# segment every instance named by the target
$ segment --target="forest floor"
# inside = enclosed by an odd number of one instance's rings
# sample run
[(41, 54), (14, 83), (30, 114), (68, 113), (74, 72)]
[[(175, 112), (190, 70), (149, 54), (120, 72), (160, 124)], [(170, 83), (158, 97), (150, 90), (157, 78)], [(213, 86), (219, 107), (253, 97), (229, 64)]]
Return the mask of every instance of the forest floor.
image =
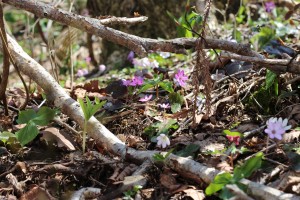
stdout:
[[(258, 64), (230, 59), (224, 59), (220, 65), (214, 51), (206, 51), (210, 61), (210, 77), (212, 84), (209, 95), (205, 91), (205, 85), (200, 85), (198, 95), (194, 97), (195, 87), (193, 76), (197, 54), (190, 52), (186, 55), (161, 52), (154, 52), (145, 58), (139, 58), (132, 52), (125, 56), (121, 67), (98, 66), (98, 74), (90, 72), (93, 65), (88, 54), (88, 48), (76, 48), (75, 53), (82, 54), (75, 64), (75, 79), (73, 84), (64, 68), (60, 68), (60, 83), (71, 97), (77, 100), (82, 99), (95, 105), (103, 104), (93, 114), (101, 123), (129, 147), (141, 150), (161, 150), (194, 160), (205, 165), (237, 176), (239, 169), (248, 179), (288, 193), (300, 195), (300, 98), (300, 85), (299, 76), (291, 73), (275, 73)], [(233, 196), (242, 199), (250, 198), (239, 189), (222, 186), (223, 192), (211, 195), (205, 194), (208, 184), (187, 174), (181, 174), (164, 165), (165, 157), (158, 155), (154, 158), (155, 162), (146, 163), (146, 167), (133, 159), (123, 160), (107, 151), (103, 146), (98, 146), (92, 137), (87, 137), (85, 153), (82, 148), (82, 128), (74, 121), (53, 107), (51, 102), (46, 101), (42, 90), (31, 82), (30, 91), (30, 99), (26, 108), (28, 112), (38, 113), (43, 106), (55, 111), (55, 117), (46, 124), (38, 125), (38, 135), (31, 141), (22, 143), (22, 139), (15, 137), (29, 124), (20, 122), (27, 113), (18, 109), (26, 100), (26, 94), (13, 73), (6, 94), (9, 111), (8, 115), (4, 114), (3, 103), (0, 108), (0, 199), (77, 199), (76, 192), (81, 194), (86, 189), (90, 194), (84, 194), (85, 198), (89, 196), (100, 199), (217, 199)], [(285, 21), (280, 23), (290, 28), (279, 37), (278, 33), (270, 31), (279, 24), (274, 23), (256, 32), (253, 37), (259, 50), (270, 57), (281, 58), (286, 54), (297, 57), (295, 43), (299, 42), (299, 33), (292, 38), (287, 32), (296, 29), (293, 25), (288, 26)], [(250, 33), (250, 28), (240, 28), (238, 42), (243, 42), (242, 33)], [(51, 66), (50, 61), (45, 61), (43, 66)], [(139, 170), (143, 171), (142, 175), (146, 180), (138, 176)], [(282, 43), (283, 38), (290, 42)], [(269, 34), (268, 40), (264, 36)]]

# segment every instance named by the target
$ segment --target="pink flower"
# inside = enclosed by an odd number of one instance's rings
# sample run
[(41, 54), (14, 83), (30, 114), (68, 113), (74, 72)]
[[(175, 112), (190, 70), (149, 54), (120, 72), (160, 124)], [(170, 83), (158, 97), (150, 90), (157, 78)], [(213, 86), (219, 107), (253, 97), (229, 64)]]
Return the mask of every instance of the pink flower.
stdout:
[(86, 69), (79, 69), (77, 72), (76, 76), (79, 77), (81, 77), (87, 74), (88, 74), (88, 70)]
[(265, 123), (267, 124), (267, 128), (265, 130), (265, 134), (266, 132), (271, 139), (272, 139), (276, 138), (280, 140), (282, 139), (282, 135), (288, 130), (291, 128), (291, 125), (287, 126), (287, 124), (288, 120), (286, 119), (283, 120), (282, 118), (276, 119), (278, 118), (271, 118)]
[(170, 145), (170, 139), (164, 134), (160, 134), (157, 138), (157, 146), (162, 146), (160, 147), (165, 148), (169, 145)]
[(130, 86), (131, 82), (131, 80), (122, 80), (123, 85), (126, 86)]
[(185, 75), (183, 70), (178, 70), (178, 71), (175, 75), (174, 81), (177, 86), (180, 85), (178, 86), (184, 87), (186, 84), (187, 79), (188, 81), (188, 76)]
[(86, 57), (85, 60), (87, 63), (91, 62), (91, 57)]
[(170, 108), (170, 107), (169, 103), (165, 103), (161, 104), (159, 104), (157, 105), (164, 109)]
[(144, 81), (143, 77), (139, 76), (134, 76), (134, 77), (129, 85), (132, 86), (138, 86), (142, 85)]
[(145, 95), (145, 96), (138, 100), (141, 102), (146, 102), (152, 99), (152, 95)]
[(266, 12), (270, 12), (276, 7), (274, 2), (266, 2), (265, 5)]
[(237, 145), (239, 145), (240, 140), (240, 136), (234, 136), (226, 135), (226, 136), (230, 142), (233, 142)]

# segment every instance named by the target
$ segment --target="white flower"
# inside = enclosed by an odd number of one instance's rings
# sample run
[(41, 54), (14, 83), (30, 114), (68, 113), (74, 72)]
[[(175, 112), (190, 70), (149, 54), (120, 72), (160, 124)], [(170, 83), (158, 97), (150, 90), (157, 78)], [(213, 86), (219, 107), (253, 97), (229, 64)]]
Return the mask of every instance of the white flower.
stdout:
[(169, 144), (170, 146), (170, 139), (164, 134), (160, 134), (157, 138), (157, 145), (163, 147), (161, 148), (166, 148)]
[(282, 135), (288, 130), (291, 128), (291, 125), (287, 126), (288, 120), (288, 119), (276, 118), (271, 118), (265, 123), (267, 124), (267, 128), (265, 129), (265, 133), (267, 133), (271, 139), (276, 138), (280, 140), (282, 139)]
[(170, 57), (172, 55), (168, 52), (159, 52), (159, 55), (163, 58), (165, 59), (166, 58)]

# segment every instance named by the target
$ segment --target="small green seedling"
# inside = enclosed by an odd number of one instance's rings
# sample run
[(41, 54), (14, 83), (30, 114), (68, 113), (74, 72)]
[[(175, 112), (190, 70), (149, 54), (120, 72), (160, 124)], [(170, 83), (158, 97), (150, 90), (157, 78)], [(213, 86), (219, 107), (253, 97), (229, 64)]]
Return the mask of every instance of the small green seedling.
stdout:
[(105, 101), (100, 102), (99, 99), (95, 98), (95, 104), (92, 104), (92, 103), (88, 97), (86, 97), (86, 105), (83, 101), (83, 99), (80, 99), (78, 100), (84, 114), (84, 124), (83, 137), (83, 141), (82, 145), (83, 153), (85, 152), (86, 134), (87, 128), (87, 123), (90, 118), (107, 102)]
[(159, 153), (157, 153), (153, 155), (153, 159), (157, 162), (164, 162), (167, 157), (175, 150), (173, 147), (172, 149), (168, 151), (166, 155), (163, 155)]
[(134, 188), (125, 192), (124, 193), (125, 197), (122, 198), (125, 200), (129, 200), (134, 199), (131, 197), (134, 197), (141, 188), (142, 190), (142, 186), (140, 185), (136, 185), (133, 187)]
[(16, 137), (22, 146), (26, 145), (27, 144), (33, 140), (38, 134), (38, 130), (37, 126), (45, 126), (53, 119), (56, 114), (56, 110), (54, 110), (48, 107), (41, 107), (37, 112), (32, 109), (27, 110), (23, 111), (20, 112), (17, 122), (19, 124), (26, 124), (26, 126), (18, 131), (16, 133)]
[(173, 86), (171, 82), (166, 80), (163, 80), (163, 74), (158, 75), (156, 74), (155, 73), (153, 79), (150, 79), (144, 83), (144, 85), (139, 89), (138, 93), (141, 93), (146, 91), (151, 88), (156, 88), (156, 95), (158, 98), (158, 88), (160, 87), (164, 89), (166, 91), (170, 93), (174, 92)]
[(264, 153), (260, 152), (248, 160), (241, 166), (236, 167), (234, 170), (233, 175), (227, 172), (219, 174), (218, 174), (205, 190), (206, 195), (211, 195), (221, 190), (220, 197), (225, 198), (225, 199), (231, 196), (229, 190), (224, 187), (228, 184), (237, 184), (239, 187), (239, 182), (241, 179), (249, 177), (253, 172), (260, 168), (262, 163), (263, 154)]

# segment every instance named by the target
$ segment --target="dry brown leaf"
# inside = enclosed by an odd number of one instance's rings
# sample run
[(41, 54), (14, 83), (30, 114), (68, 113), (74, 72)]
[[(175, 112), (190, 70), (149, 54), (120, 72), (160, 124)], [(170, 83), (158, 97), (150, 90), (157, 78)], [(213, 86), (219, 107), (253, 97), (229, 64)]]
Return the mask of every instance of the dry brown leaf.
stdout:
[(77, 88), (73, 91), (74, 97), (74, 98), (79, 99), (83, 99), (86, 95), (87, 91), (85, 89), (81, 88)]
[(233, 171), (233, 168), (228, 162), (224, 161), (220, 163), (215, 167), (218, 169), (222, 171), (231, 172)]
[[(293, 171), (289, 171), (289, 172), (285, 174), (281, 180), (279, 185), (278, 185), (277, 189), (279, 189), (283, 191), (287, 191), (292, 190), (293, 186), (295, 188), (300, 187), (298, 186), (300, 183), (300, 173), (295, 172)], [(295, 192), (299, 194), (300, 192), (300, 191)]]
[(116, 181), (120, 181), (124, 180), (124, 178), (131, 175), (138, 167), (138, 166), (134, 164), (131, 164), (129, 165), (123, 169), (115, 179)]
[(237, 131), (237, 132), (241, 132), (241, 133), (254, 130), (260, 127), (256, 124), (252, 123), (248, 123), (246, 124), (242, 124), (240, 125), (236, 128), (232, 130), (232, 132)]
[(172, 173), (169, 172), (169, 170), (164, 170), (162, 174), (161, 172), (160, 178), (160, 182), (163, 186), (171, 191), (173, 191), (179, 188), (180, 186), (180, 184), (178, 184), (175, 178), (172, 174)]
[(191, 189), (187, 189), (182, 192), (186, 193), (186, 196), (192, 198), (194, 200), (203, 200), (205, 197), (204, 193), (202, 192), (204, 191), (197, 190), (190, 188)]
[(136, 146), (144, 140), (140, 137), (132, 135), (129, 135), (127, 139), (128, 145), (130, 147), (138, 147)]
[(225, 144), (221, 143), (216, 143), (216, 141), (215, 140), (211, 138), (207, 138), (207, 139), (201, 141), (197, 141), (193, 143), (200, 146), (200, 151), (203, 152), (219, 150), (223, 150), (225, 148)]
[(76, 149), (75, 148), (72, 143), (68, 140), (61, 134), (59, 129), (53, 127), (47, 128), (43, 131), (40, 132), (44, 135), (40, 138), (43, 139), (47, 142), (56, 142), (58, 146), (59, 147), (63, 147), (64, 145), (67, 149), (72, 151)]
[(37, 186), (36, 186), (31, 189), (31, 190), (24, 194), (20, 197), (20, 200), (41, 200), (39, 199), (48, 200), (52, 200), (56, 199), (54, 198), (45, 190)]
[(282, 142), (285, 143), (290, 143), (295, 141), (299, 141), (300, 139), (300, 131), (298, 130), (292, 130), (292, 131), (283, 135), (283, 137)]

